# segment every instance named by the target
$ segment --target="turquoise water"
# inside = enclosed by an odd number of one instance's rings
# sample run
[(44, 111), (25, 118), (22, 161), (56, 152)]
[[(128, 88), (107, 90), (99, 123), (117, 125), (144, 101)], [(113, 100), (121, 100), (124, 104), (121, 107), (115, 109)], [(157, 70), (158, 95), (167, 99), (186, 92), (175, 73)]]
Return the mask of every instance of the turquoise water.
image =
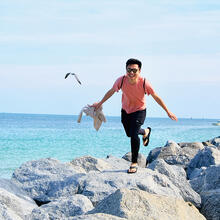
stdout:
[[(77, 116), (61, 115), (44, 115), (22, 114), (12, 114), (0, 113), (0, 177), (5, 178), (10, 178), (14, 170), (20, 166), (24, 162), (35, 159), (51, 157), (59, 160), (63, 162), (70, 161), (75, 158), (85, 155), (91, 155), (99, 158), (103, 158), (110, 154), (119, 157), (121, 157), (130, 150), (130, 143), (124, 132), (122, 125), (120, 121), (120, 117), (107, 117), (107, 123), (104, 123), (98, 132), (93, 128), (93, 121), (89, 117), (83, 116), (81, 123), (77, 124)], [(173, 140), (177, 142), (184, 142), (205, 141), (220, 135), (220, 127), (211, 125), (218, 120), (211, 119), (179, 119), (178, 123), (166, 118), (147, 118), (143, 127), (151, 126), (152, 130), (150, 144), (146, 147), (141, 146), (140, 152), (147, 156), (150, 150), (156, 147), (164, 146), (167, 140)]]

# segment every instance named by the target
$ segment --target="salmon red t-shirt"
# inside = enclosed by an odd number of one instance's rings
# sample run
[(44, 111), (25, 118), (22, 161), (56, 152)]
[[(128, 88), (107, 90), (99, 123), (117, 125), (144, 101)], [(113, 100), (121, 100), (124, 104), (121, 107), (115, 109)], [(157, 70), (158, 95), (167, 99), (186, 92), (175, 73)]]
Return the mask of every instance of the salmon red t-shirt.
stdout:
[[(119, 77), (115, 82), (113, 86), (114, 91), (118, 92), (121, 89), (122, 91), (122, 109), (124, 109), (128, 115), (129, 114), (138, 111), (143, 110), (146, 108), (146, 104), (145, 93), (148, 95), (155, 93), (151, 85), (148, 80), (145, 79), (145, 89), (144, 86), (144, 78), (140, 76), (139, 75), (138, 81), (134, 84), (130, 84), (126, 75), (125, 74), (124, 80), (123, 77), (124, 76)], [(122, 89), (121, 87), (122, 79), (123, 79)]]

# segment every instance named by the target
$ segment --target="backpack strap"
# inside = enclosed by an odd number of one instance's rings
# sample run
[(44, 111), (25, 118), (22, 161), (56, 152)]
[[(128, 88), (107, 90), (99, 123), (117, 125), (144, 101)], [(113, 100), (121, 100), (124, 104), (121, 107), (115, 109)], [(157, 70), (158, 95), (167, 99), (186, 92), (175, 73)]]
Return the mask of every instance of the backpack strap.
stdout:
[(125, 76), (123, 76), (121, 83), (120, 90), (122, 87)]
[(145, 87), (145, 77), (144, 79), (143, 86), (145, 94), (146, 94)]

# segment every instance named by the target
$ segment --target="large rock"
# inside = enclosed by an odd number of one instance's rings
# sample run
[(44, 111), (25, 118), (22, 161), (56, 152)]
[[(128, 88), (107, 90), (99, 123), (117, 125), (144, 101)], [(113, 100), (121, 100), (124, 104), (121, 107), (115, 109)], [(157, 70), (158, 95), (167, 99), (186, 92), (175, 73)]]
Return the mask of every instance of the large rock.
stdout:
[(184, 169), (180, 166), (172, 165), (167, 164), (164, 160), (160, 159), (156, 160), (154, 160), (150, 165), (149, 163), (148, 168), (155, 170), (162, 174), (166, 175), (169, 179), (176, 187), (180, 189), (180, 193), (184, 200), (192, 203), (197, 207), (199, 208), (201, 205), (201, 199), (199, 194), (194, 191), (189, 183), (186, 178), (186, 173)]
[(8, 209), (7, 205), (0, 203), (0, 219), (5, 220), (21, 220), (25, 219), (16, 214), (16, 212), (15, 212), (9, 208)]
[(200, 211), (206, 218), (208, 220), (219, 220), (220, 218), (220, 189), (217, 189), (215, 190), (204, 192), (201, 194), (202, 202), (202, 207)]
[(168, 141), (166, 145), (163, 147), (157, 148), (151, 151), (148, 156), (147, 158), (147, 162), (150, 163), (154, 160), (158, 158), (162, 159), (171, 165), (180, 165), (185, 169), (189, 163), (191, 159), (195, 156), (198, 151), (204, 148), (204, 146), (203, 144), (198, 142), (192, 143), (181, 143), (177, 144), (176, 142), (172, 141)]
[(36, 208), (37, 206), (33, 199), (30, 198), (26, 193), (26, 192), (21, 189), (12, 182), (10, 180), (4, 179), (0, 179), (0, 219), (8, 220), (11, 219), (23, 219), (28, 215), (31, 213), (32, 209)]
[(212, 139), (205, 142), (206, 143), (210, 143), (208, 144), (213, 145), (216, 146), (219, 150), (220, 148), (220, 136), (216, 137)]
[(198, 168), (198, 169), (202, 167), (208, 167), (212, 165), (216, 165), (220, 164), (220, 152), (218, 149), (211, 147), (205, 147), (204, 149), (198, 152), (195, 156), (190, 162), (187, 168), (187, 175), (189, 179), (194, 169)]
[(111, 169), (109, 170), (114, 171), (124, 171), (128, 170), (128, 169), (130, 166), (131, 162), (128, 161), (122, 158), (118, 158), (111, 155), (109, 155), (104, 159), (102, 159), (106, 162), (110, 165), (111, 165)]
[(200, 174), (198, 175), (190, 181), (192, 188), (200, 194), (202, 201), (201, 209), (201, 213), (209, 220), (215, 220), (219, 219), (220, 213), (220, 165), (215, 165), (217, 166), (211, 166), (205, 169), (200, 169)]
[(200, 194), (203, 192), (211, 191), (213, 190), (220, 189), (220, 165), (215, 165), (217, 166), (211, 166), (205, 169), (201, 169), (200, 171), (200, 175), (197, 175), (197, 177), (190, 180), (190, 183), (193, 189)]
[(6, 190), (2, 188), (0, 188), (0, 219), (8, 220), (11, 219), (24, 219), (31, 213), (33, 209), (37, 207), (37, 205), (33, 202), (31, 202), (25, 199), (21, 198)]
[(85, 173), (87, 173), (95, 171), (100, 172), (101, 172), (109, 170), (117, 170), (121, 169), (122, 170), (126, 170), (129, 168), (130, 164), (129, 160), (127, 160), (115, 157), (111, 155), (108, 155), (107, 157), (103, 159), (99, 159), (91, 156), (85, 156), (77, 158), (76, 158), (70, 162), (70, 165), (78, 172), (87, 174)]
[[(139, 167), (145, 168), (146, 166), (146, 157), (144, 155), (139, 153), (138, 156), (137, 162)], [(130, 162), (132, 161), (132, 156), (131, 152), (129, 152), (125, 154), (122, 158)]]
[(91, 214), (96, 213), (104, 213), (124, 218), (132, 220), (134, 219), (145, 220), (150, 220), (154, 219), (161, 220), (168, 220), (172, 219), (179, 220), (200, 220), (205, 219), (199, 212), (191, 203), (187, 203), (180, 199), (158, 195), (150, 194), (141, 190), (134, 189), (128, 190), (130, 189), (118, 189), (116, 192), (110, 195), (100, 202), (95, 208), (95, 209), (90, 212)]
[(121, 218), (116, 216), (111, 215), (102, 213), (97, 213), (95, 214), (90, 214), (78, 216), (71, 218), (71, 220), (125, 220), (125, 218)]
[(82, 195), (76, 194), (76, 195), (68, 197), (64, 197), (44, 205), (40, 207), (33, 210), (31, 216), (28, 218), (31, 220), (41, 220), (60, 219), (65, 219), (79, 215), (82, 215), (86, 213), (94, 208), (90, 200), (86, 197)]
[(203, 167), (199, 168), (195, 168), (188, 177), (189, 180), (199, 177), (204, 170), (208, 168), (206, 167)]
[(150, 152), (147, 158), (147, 162), (148, 164), (152, 162), (158, 158), (159, 160), (159, 158), (163, 159), (167, 162), (165, 159), (168, 158), (168, 159), (174, 155), (176, 155), (180, 148), (177, 143), (176, 143), (172, 141), (168, 141), (164, 147), (159, 147), (155, 148), (152, 150)]
[(34, 205), (36, 205), (35, 201), (23, 190), (10, 180), (6, 179), (0, 179), (0, 189), (4, 189), (18, 197)]
[(213, 141), (211, 143), (217, 147), (219, 150), (220, 144), (220, 136), (218, 137), (217, 137), (211, 140)]
[(80, 193), (88, 197), (92, 202), (94, 206), (100, 201), (115, 191), (120, 188), (127, 188), (129, 189), (134, 187), (151, 193), (165, 195), (173, 197), (182, 198), (180, 189), (179, 189), (164, 175), (150, 169), (144, 168), (138, 168), (137, 173), (133, 174), (127, 174), (127, 170), (119, 170), (107, 171), (100, 173), (90, 173), (83, 177), (79, 178), (79, 182), (80, 186), (78, 193)]
[(111, 165), (104, 161), (105, 160), (100, 159), (90, 156), (84, 156), (82, 157), (76, 158), (70, 162), (74, 169), (81, 173), (87, 173), (91, 171), (100, 171), (100, 172), (104, 170), (110, 169), (112, 168)]
[(58, 160), (47, 158), (48, 159), (43, 159), (31, 161), (25, 163), (13, 173), (12, 180), (14, 183), (28, 193), (28, 195), (32, 198), (39, 204), (43, 203), (43, 204), (51, 201), (62, 196), (68, 196), (77, 193), (78, 189), (78, 183), (77, 178), (84, 174), (79, 174), (75, 171), (71, 165), (59, 162)]

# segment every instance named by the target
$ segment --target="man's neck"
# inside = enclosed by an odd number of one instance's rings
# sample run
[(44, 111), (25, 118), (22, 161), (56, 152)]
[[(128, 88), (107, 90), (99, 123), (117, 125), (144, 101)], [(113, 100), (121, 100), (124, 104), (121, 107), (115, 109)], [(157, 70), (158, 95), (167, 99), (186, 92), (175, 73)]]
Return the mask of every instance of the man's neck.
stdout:
[(138, 77), (134, 79), (128, 77), (128, 81), (130, 84), (134, 84), (137, 83), (138, 79)]

